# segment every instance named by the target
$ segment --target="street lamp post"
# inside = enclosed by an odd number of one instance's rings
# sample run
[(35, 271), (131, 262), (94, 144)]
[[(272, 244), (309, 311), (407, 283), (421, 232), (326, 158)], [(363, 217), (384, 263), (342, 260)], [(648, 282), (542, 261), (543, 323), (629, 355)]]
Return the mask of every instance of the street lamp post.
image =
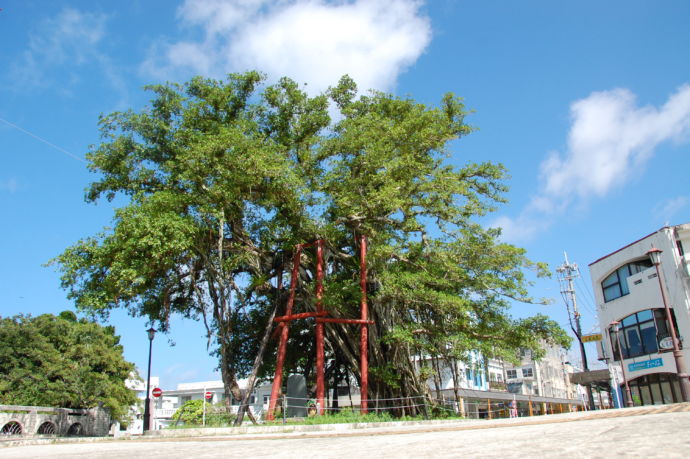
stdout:
[(657, 277), (666, 315), (666, 318), (673, 343), (673, 354), (676, 366), (677, 374), (679, 381), (682, 401), (686, 402), (690, 402), (690, 382), (687, 371), (682, 352), (680, 349), (679, 342), (673, 321), (670, 307), (667, 300), (662, 280), (662, 274), (659, 268), (661, 260), (661, 256), (662, 250), (654, 247), (647, 252), (656, 269)]
[(616, 321), (612, 321), (610, 325), (614, 332), (618, 346), (620, 363), (621, 363), (622, 376), (626, 391), (626, 405), (631, 408), (634, 405), (630, 388), (627, 379), (624, 367), (622, 347), (621, 346), (619, 334), (620, 326), (620, 322)]
[(150, 430), (150, 384), (151, 366), (152, 344), (156, 331), (153, 327), (147, 330), (149, 342), (148, 370), (147, 377), (146, 396), (145, 401), (144, 414), (143, 431), (145, 432)]

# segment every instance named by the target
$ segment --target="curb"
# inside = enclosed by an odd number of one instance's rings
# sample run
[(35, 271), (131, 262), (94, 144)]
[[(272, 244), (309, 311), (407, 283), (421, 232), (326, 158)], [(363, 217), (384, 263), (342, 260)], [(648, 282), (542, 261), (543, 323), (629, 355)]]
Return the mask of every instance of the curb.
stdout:
[(518, 418), (506, 418), (490, 420), (443, 420), (421, 421), (401, 421), (368, 423), (277, 426), (254, 426), (227, 428), (203, 428), (151, 431), (144, 435), (112, 437), (52, 438), (43, 438), (39, 439), (25, 438), (0, 440), (0, 447), (9, 447), (52, 444), (87, 443), (127, 441), (144, 442), (186, 441), (228, 441), (315, 438), (337, 436), (348, 437), (352, 436), (410, 434), (434, 431), (458, 431), (571, 422), (587, 420), (681, 412), (690, 412), (690, 403), (679, 403), (668, 405), (658, 405), (585, 412), (568, 413)]

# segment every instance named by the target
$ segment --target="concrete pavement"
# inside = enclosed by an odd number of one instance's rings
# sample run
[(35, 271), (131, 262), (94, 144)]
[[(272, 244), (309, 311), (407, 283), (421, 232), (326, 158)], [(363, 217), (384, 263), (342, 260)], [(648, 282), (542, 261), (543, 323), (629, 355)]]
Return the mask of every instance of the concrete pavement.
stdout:
[(166, 437), (172, 433), (129, 440), (104, 440), (92, 442), (18, 446), (0, 449), (0, 457), (91, 458), (95, 457), (128, 458), (155, 456), (174, 458), (199, 457), (454, 457), (531, 457), (535, 456), (560, 457), (690, 457), (690, 403), (647, 407), (488, 421), (469, 421), (402, 423), (383, 425), (302, 426), (299, 430), (268, 432), (258, 429), (242, 434), (231, 434), (209, 431), (202, 434), (183, 430), (174, 432), (175, 437)]

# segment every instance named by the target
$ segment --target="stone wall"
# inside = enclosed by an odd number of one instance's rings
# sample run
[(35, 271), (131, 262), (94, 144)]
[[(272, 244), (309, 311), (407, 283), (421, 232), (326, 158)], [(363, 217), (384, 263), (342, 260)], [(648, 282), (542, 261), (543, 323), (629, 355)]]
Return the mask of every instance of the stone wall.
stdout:
[(76, 409), (45, 407), (6, 405), (0, 405), (0, 437), (20, 435), (25, 436), (47, 435), (68, 436), (108, 436), (111, 420), (108, 411), (100, 407), (89, 409)]

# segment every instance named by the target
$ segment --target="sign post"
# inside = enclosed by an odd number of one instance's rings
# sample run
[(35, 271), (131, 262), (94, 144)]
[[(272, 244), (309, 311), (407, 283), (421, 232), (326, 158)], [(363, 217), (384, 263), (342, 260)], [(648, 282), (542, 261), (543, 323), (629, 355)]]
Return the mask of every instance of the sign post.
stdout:
[(203, 403), (202, 422), (202, 426), (206, 427), (205, 426), (206, 408), (206, 400), (211, 398), (212, 397), (212, 393), (204, 388)]

